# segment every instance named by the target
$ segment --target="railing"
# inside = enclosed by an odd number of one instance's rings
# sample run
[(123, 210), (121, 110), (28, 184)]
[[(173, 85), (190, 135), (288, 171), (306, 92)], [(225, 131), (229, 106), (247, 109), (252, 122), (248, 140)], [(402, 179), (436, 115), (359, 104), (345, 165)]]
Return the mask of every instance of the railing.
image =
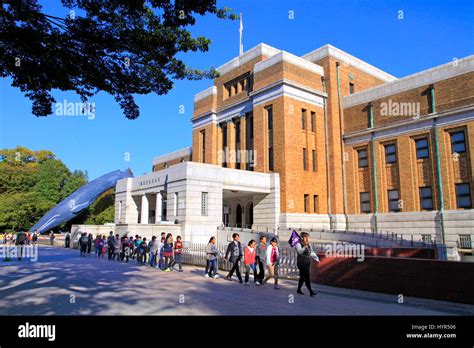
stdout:
[[(299, 272), (296, 264), (297, 254), (295, 249), (282, 247), (283, 248), (279, 248), (280, 256), (279, 273), (279, 277), (284, 278), (293, 279), (298, 278)], [(206, 248), (207, 244), (199, 243), (186, 243), (182, 253), (183, 263), (185, 264), (204, 267), (206, 266)], [(229, 271), (233, 265), (224, 258), (227, 249), (227, 245), (221, 244), (217, 244), (218, 254), (218, 269), (225, 271)], [(240, 263), (240, 270), (243, 275), (245, 272), (245, 266), (243, 260)]]

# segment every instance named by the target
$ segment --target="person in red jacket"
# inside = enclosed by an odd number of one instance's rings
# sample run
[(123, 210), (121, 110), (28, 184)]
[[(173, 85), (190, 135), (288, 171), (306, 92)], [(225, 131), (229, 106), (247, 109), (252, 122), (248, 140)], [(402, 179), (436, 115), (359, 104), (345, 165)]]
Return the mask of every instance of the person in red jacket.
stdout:
[(256, 245), (256, 241), (254, 240), (250, 240), (247, 247), (245, 248), (244, 253), (244, 263), (246, 268), (245, 279), (245, 285), (249, 287), (249, 274), (251, 269), (253, 270), (254, 278), (254, 283), (256, 283), (258, 279), (257, 277), (256, 264), (256, 251), (255, 247)]
[(180, 236), (177, 236), (176, 241), (174, 244), (174, 261), (171, 267), (172, 269), (177, 263), (179, 266), (179, 272), (183, 272), (182, 265), (182, 257), (183, 243)]

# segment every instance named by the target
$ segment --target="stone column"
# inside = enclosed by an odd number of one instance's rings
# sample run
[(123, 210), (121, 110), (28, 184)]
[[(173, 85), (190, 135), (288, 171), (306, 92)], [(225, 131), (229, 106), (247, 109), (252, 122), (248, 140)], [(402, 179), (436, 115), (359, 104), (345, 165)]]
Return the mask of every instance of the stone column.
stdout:
[(156, 195), (156, 199), (155, 218), (155, 223), (160, 223), (162, 218), (162, 197), (161, 192), (157, 192)]
[(148, 224), (149, 212), (149, 204), (148, 199), (144, 193), (141, 197), (141, 216), (140, 223), (143, 224)]

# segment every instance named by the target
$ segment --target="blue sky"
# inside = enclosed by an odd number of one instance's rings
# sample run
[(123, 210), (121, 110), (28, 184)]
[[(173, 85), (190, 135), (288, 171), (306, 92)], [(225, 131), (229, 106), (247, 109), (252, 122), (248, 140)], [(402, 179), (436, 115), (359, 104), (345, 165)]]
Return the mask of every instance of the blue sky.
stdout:
[[(329, 43), (398, 77), (402, 77), (474, 53), (474, 6), (472, 1), (370, 1), (248, 0), (235, 1), (225, 0), (217, 3), (243, 13), (244, 21), (244, 51), (262, 42), (297, 55), (303, 55), (325, 44)], [(147, 95), (137, 96), (136, 100), (140, 108), (141, 116), (136, 120), (127, 120), (113, 98), (108, 94), (100, 93), (91, 100), (96, 106), (96, 117), (92, 120), (82, 117), (61, 117), (55, 116), (37, 118), (31, 114), (31, 102), (18, 90), (10, 87), (10, 79), (0, 79), (0, 148), (11, 148), (19, 145), (34, 149), (47, 149), (52, 151), (72, 170), (76, 169), (87, 170), (90, 180), (115, 169), (131, 168), (136, 176), (150, 171), (153, 157), (191, 145), (193, 95), (212, 85), (212, 80), (192, 81), (176, 81), (173, 90), (166, 96)], [(190, 53), (179, 56), (190, 66), (205, 69), (218, 66), (238, 55), (238, 21), (224, 21), (210, 15), (198, 19), (197, 24), (191, 30), (194, 36), (203, 35), (211, 38), (212, 42), (208, 53)], [(65, 15), (68, 11), (62, 8), (59, 0), (42, 1), (47, 13)], [(54, 92), (57, 101), (79, 102), (79, 98), (74, 93)], [(400, 10), (403, 11), (403, 20), (397, 18)], [(179, 113), (181, 104), (184, 106), (184, 114)], [(289, 11), (293, 11), (294, 18), (290, 20)]]

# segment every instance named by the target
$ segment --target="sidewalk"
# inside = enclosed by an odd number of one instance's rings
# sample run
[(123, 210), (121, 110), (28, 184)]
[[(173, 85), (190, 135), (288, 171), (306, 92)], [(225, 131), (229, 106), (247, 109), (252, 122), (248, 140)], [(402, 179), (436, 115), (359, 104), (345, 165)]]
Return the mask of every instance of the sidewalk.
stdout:
[(224, 280), (221, 272), (221, 279), (207, 279), (203, 277), (203, 269), (192, 266), (184, 266), (185, 272), (166, 272), (139, 265), (132, 259), (128, 264), (99, 258), (92, 254), (87, 257), (80, 257), (77, 250), (46, 246), (39, 246), (39, 262), (21, 261), (0, 262), (0, 315), (474, 315), (474, 306), (425, 299), (405, 298), (403, 304), (398, 303), (398, 296), (355, 290), (336, 288), (313, 284), (318, 294), (315, 298), (295, 294), (296, 281), (281, 280), (281, 290), (274, 290), (271, 284), (264, 287), (247, 286)]

